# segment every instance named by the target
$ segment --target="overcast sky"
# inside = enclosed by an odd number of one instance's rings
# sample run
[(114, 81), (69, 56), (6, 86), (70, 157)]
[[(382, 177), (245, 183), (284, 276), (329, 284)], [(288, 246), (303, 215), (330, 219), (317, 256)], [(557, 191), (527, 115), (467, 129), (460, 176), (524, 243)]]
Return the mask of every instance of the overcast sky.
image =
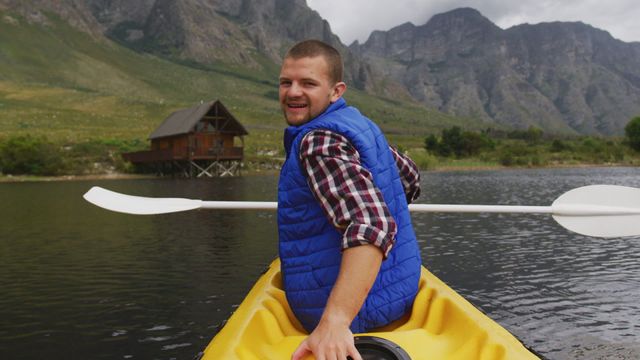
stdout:
[(624, 41), (640, 41), (640, 3), (635, 0), (514, 0), (389, 0), (307, 0), (307, 4), (329, 22), (332, 29), (347, 46), (355, 40), (365, 42), (372, 30), (386, 30), (409, 21), (416, 25), (424, 25), (433, 15), (461, 7), (473, 7), (497, 25), (504, 29), (517, 24), (528, 23), (532, 24), (553, 21), (580, 21), (609, 32), (614, 37)]

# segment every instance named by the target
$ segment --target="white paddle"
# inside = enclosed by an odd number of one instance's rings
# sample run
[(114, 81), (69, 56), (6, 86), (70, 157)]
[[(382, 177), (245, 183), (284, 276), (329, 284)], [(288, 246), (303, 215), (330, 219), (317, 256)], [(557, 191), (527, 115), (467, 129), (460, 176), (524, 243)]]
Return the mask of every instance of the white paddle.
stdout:
[[(414, 212), (462, 212), (485, 213), (531, 213), (552, 214), (553, 218), (562, 226), (577, 233), (589, 236), (606, 237), (616, 237), (640, 235), (640, 189), (630, 187), (609, 185), (591, 185), (570, 190), (555, 200), (551, 206), (468, 205), (410, 204), (409, 209)], [(98, 187), (92, 187), (83, 197), (88, 201), (100, 207), (117, 212), (140, 215), (160, 214), (199, 209), (238, 209), (277, 210), (277, 202), (217, 201), (207, 201), (179, 198), (153, 198), (127, 195), (111, 191)]]

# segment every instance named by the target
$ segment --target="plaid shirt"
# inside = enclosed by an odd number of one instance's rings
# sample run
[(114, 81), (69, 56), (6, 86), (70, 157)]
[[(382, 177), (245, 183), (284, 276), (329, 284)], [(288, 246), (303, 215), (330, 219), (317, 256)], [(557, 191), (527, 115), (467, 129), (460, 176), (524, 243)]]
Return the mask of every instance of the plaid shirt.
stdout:
[[(304, 136), (300, 148), (300, 159), (306, 174), (309, 186), (330, 221), (338, 230), (343, 232), (342, 249), (370, 243), (380, 248), (386, 258), (394, 243), (397, 230), (396, 224), (390, 213), (379, 189), (375, 186), (371, 173), (361, 165), (359, 153), (342, 135), (326, 130), (315, 130)], [(420, 195), (419, 172), (412, 160), (390, 147), (398, 168), (408, 203), (414, 201)]]

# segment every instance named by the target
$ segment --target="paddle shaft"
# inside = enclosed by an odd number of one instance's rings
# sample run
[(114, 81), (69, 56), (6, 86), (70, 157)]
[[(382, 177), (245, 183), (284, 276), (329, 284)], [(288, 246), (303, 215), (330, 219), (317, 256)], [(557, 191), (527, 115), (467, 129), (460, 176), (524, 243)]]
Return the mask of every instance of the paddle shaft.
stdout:
[[(442, 212), (457, 213), (461, 212), (476, 213), (531, 213), (548, 214), (552, 213), (552, 208), (548, 206), (517, 206), (495, 205), (460, 205), (438, 204), (411, 204), (408, 209), (413, 212)], [(202, 209), (248, 210), (277, 210), (277, 202), (234, 201), (202, 201), (201, 206)]]
[(623, 207), (581, 204), (555, 204), (551, 206), (521, 206), (499, 205), (468, 205), (446, 204), (410, 204), (409, 209), (416, 212), (437, 212), (460, 213), (516, 213), (539, 214), (550, 214), (558, 216), (610, 216), (633, 215), (640, 215), (640, 209), (632, 209)]
[[(575, 216), (596, 216), (638, 214), (638, 211), (630, 213), (628, 209), (621, 209), (613, 207), (575, 207), (527, 206), (491, 205), (468, 205), (446, 204), (411, 204), (408, 209), (413, 212), (430, 212), (453, 213), (516, 213), (570, 215)], [(205, 209), (240, 210), (277, 210), (277, 202), (234, 201), (202, 201), (200, 208)]]
[[(493, 205), (435, 204), (409, 204), (409, 210), (413, 212), (465, 213), (511, 213), (534, 214), (551, 214), (565, 216), (606, 216), (639, 215), (640, 210), (608, 206), (569, 205), (543, 206), (527, 206)], [(277, 210), (277, 202), (235, 201), (201, 201), (201, 209), (244, 210)]]
[(495, 205), (467, 205), (445, 204), (411, 204), (409, 207), (410, 211), (421, 212), (437, 212), (456, 213), (460, 212), (473, 213), (531, 213), (548, 214), (552, 213), (552, 208), (548, 206), (517, 206)]
[[(552, 213), (552, 208), (548, 206), (517, 206), (495, 205), (464, 205), (420, 204), (410, 204), (409, 210), (415, 212), (446, 212), (455, 213), (459, 212), (478, 213), (533, 213), (548, 214)], [(202, 209), (212, 209), (263, 210), (277, 210), (277, 202), (234, 201), (202, 201), (201, 206)]]

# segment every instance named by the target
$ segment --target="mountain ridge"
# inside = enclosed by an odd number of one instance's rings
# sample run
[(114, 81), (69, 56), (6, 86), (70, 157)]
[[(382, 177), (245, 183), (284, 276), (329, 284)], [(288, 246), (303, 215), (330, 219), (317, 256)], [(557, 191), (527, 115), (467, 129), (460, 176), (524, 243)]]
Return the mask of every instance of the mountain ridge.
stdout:
[(466, 116), (475, 116), (501, 124), (524, 128), (534, 126), (560, 133), (615, 135), (621, 134), (625, 124), (631, 117), (640, 113), (640, 85), (636, 80), (640, 74), (640, 45), (616, 40), (607, 32), (582, 23), (555, 22), (532, 25), (524, 24), (502, 30), (474, 9), (464, 8), (436, 15), (423, 25), (404, 24), (384, 32), (374, 32), (365, 43), (349, 48), (378, 66), (374, 69), (400, 79), (412, 96), (426, 105), (448, 113)]
[(374, 31), (364, 43), (354, 42), (347, 48), (331, 30), (330, 24), (302, 0), (147, 0), (132, 2), (121, 0), (28, 0), (0, 0), (0, 9), (21, 13), (28, 21), (47, 24), (46, 12), (55, 13), (73, 26), (102, 42), (114, 41), (134, 50), (192, 64), (231, 64), (237, 68), (245, 67), (272, 76), (287, 48), (297, 41), (308, 38), (316, 38), (334, 45), (345, 56), (345, 79), (351, 86), (375, 95), (419, 103), (426, 107), (485, 124), (516, 128), (539, 127), (548, 132), (570, 134), (619, 135), (630, 118), (640, 112), (640, 43), (626, 43), (613, 38), (609, 33), (582, 23), (557, 22), (517, 25), (503, 30), (474, 8), (461, 8), (435, 15), (422, 25), (405, 23), (386, 31)]

